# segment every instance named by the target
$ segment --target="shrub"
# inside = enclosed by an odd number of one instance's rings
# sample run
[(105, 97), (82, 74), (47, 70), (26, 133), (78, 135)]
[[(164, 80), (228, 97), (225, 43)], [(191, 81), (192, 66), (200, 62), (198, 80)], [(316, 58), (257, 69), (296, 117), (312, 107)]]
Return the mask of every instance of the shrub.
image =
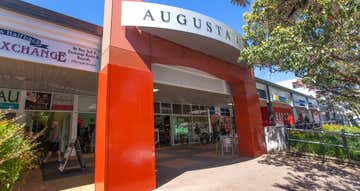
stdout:
[(327, 124), (323, 124), (322, 128), (323, 128), (324, 131), (339, 132), (342, 130), (340, 129), (344, 129), (346, 133), (360, 133), (360, 128), (359, 128), (355, 126), (345, 126), (341, 125)]
[[(290, 145), (295, 151), (300, 152), (311, 153), (316, 154), (322, 156), (327, 156), (336, 157), (342, 159), (348, 158), (345, 151), (342, 147), (334, 147), (329, 145), (343, 145), (343, 139), (340, 132), (336, 133), (335, 131), (340, 131), (335, 128), (340, 128), (333, 125), (332, 124), (331, 129), (327, 128), (328, 131), (318, 132), (320, 131), (308, 131), (304, 132), (302, 131), (290, 130), (289, 134), (289, 138), (294, 139), (301, 140), (307, 142), (295, 141), (290, 141)], [(352, 136), (347, 136), (347, 146), (348, 144), (350, 158), (353, 160), (360, 160), (360, 137)], [(318, 143), (324, 143), (322, 144), (316, 144)]]
[(34, 167), (35, 163), (34, 162), (36, 158), (36, 149), (37, 143), (35, 141), (40, 134), (38, 134), (35, 136), (29, 134), (25, 132), (23, 125), (18, 124), (17, 122), (19, 118), (8, 119), (6, 113), (0, 113), (0, 191), (4, 191), (11, 190), (15, 183), (20, 179), (22, 174), (33, 167)]

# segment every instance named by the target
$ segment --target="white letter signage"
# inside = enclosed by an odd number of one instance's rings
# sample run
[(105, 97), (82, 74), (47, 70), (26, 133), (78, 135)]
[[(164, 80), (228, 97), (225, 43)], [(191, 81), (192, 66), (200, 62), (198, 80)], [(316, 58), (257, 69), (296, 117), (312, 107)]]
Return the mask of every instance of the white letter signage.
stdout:
[(243, 42), (240, 34), (228, 26), (212, 18), (195, 12), (175, 7), (151, 3), (123, 1), (122, 6), (121, 26), (132, 26), (147, 27), (168, 29), (173, 30), (196, 34), (209, 38), (220, 41), (239, 50), (243, 48)]

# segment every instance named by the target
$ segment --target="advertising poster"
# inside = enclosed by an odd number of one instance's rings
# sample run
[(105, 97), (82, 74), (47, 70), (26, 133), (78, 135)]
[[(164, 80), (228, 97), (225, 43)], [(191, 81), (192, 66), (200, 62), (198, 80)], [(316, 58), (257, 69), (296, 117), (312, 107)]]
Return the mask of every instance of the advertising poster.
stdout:
[(53, 98), (52, 105), (51, 109), (54, 110), (73, 111), (73, 95), (65, 94), (53, 94)]
[(33, 92), (29, 91), (26, 94), (25, 110), (50, 110), (51, 98), (51, 93)]

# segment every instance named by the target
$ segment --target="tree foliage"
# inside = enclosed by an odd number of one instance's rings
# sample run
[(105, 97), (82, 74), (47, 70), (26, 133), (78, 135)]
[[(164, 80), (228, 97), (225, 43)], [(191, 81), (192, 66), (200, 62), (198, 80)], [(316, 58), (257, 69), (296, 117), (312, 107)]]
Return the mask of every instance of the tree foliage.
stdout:
[(307, 87), (317, 90), (320, 95), (326, 99), (331, 100), (340, 100), (352, 107), (359, 108), (360, 88), (360, 57), (359, 53), (360, 43), (360, 0), (254, 0), (250, 13), (245, 14), (244, 38), (247, 43), (247, 47), (241, 51), (239, 60), (247, 63), (251, 66), (257, 66), (261, 68), (269, 68), (273, 71), (293, 71), (297, 77), (301, 77)]
[(243, 7), (244, 7), (249, 4), (250, 4), (249, 0), (231, 0), (231, 4), (232, 3), (236, 5), (239, 5)]

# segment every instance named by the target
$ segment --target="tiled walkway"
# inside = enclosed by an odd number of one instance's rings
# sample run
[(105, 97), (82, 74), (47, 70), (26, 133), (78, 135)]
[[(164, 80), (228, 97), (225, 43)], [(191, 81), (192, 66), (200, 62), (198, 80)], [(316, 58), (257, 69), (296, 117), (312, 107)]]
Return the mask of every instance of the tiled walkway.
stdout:
[[(24, 178), (24, 181), (19, 184), (13, 191), (54, 191), (65, 190), (80, 187), (79, 191), (81, 190), (88, 191), (88, 189), (83, 188), (92, 188), (94, 180), (94, 154), (88, 154), (84, 156), (84, 160), (87, 168), (85, 169), (81, 169), (78, 164), (76, 158), (73, 158), (64, 172), (62, 174), (57, 168), (57, 162), (53, 161), (34, 170)], [(90, 189), (90, 191), (94, 189)]]
[[(196, 146), (191, 146), (158, 148), (156, 152), (157, 168), (157, 177), (158, 191), (214, 191), (263, 190), (332, 190), (346, 191), (360, 190), (360, 167), (343, 163), (325, 162), (317, 159), (278, 154), (267, 155), (254, 159), (240, 158), (236, 156), (227, 155), (223, 157), (217, 156), (213, 145), (203, 146)], [(86, 157), (88, 169), (84, 171), (77, 168), (76, 161), (73, 161), (73, 168), (62, 174), (57, 171), (51, 164), (35, 170), (25, 178), (25, 183), (21, 184), (15, 191), (53, 191), (57, 190), (78, 191), (94, 191), (93, 178), (93, 154)]]
[(214, 145), (194, 145), (190, 146), (180, 146), (174, 147), (158, 148), (156, 153), (157, 173), (157, 186), (160, 186), (166, 183), (180, 175), (188, 171), (218, 167), (226, 165), (238, 163), (242, 161), (246, 160), (246, 158), (239, 158), (236, 153), (233, 155), (230, 153), (222, 157), (217, 155)]
[(276, 191), (280, 190), (293, 191), (317, 190), (321, 191), (325, 190), (344, 191), (356, 191), (360, 190), (360, 166), (341, 163), (335, 163), (331, 161), (322, 161), (318, 159), (278, 154), (267, 155), (254, 159), (231, 163), (221, 166), (185, 171), (159, 187), (156, 191), (249, 191)]

